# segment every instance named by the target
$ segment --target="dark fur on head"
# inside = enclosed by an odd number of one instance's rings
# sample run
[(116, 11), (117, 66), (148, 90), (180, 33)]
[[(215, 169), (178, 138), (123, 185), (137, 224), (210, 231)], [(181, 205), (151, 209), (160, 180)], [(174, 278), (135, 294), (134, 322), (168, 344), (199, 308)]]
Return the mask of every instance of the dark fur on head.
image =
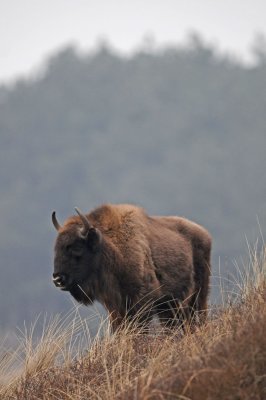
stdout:
[[(158, 314), (161, 322), (166, 326), (176, 325), (184, 317), (189, 320), (195, 316), (195, 311), (201, 311), (201, 322), (206, 316), (210, 269), (211, 237), (204, 228), (186, 219), (177, 217), (150, 217), (138, 206), (124, 205), (104, 205), (84, 216), (77, 210), (80, 216), (71, 216), (61, 228), (53, 213), (53, 221), (58, 233), (55, 246), (54, 273), (55, 284), (64, 290), (68, 290), (78, 302), (88, 305), (97, 300), (103, 304), (109, 312), (114, 328), (127, 318), (135, 318), (141, 308), (145, 308), (138, 319), (140, 323), (149, 321), (154, 314)], [(145, 304), (151, 305), (146, 309)]]

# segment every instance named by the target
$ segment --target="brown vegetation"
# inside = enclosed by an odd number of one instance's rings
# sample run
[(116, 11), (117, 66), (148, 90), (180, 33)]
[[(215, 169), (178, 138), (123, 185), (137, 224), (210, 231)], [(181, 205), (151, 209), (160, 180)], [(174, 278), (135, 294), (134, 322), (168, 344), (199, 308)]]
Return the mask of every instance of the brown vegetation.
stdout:
[[(59, 322), (49, 325), (49, 329), (34, 349), (28, 340), (25, 360), (22, 371), (7, 384), (2, 384), (0, 391), (2, 399), (33, 400), (41, 399), (50, 400), (60, 399), (65, 400), (98, 399), (138, 400), (164, 399), (201, 400), (230, 399), (257, 400), (266, 398), (266, 265), (265, 260), (260, 261), (256, 258), (253, 263), (251, 274), (243, 285), (242, 290), (233, 302), (232, 298), (226, 305), (212, 310), (209, 320), (194, 333), (166, 332), (155, 327), (153, 332), (145, 335), (133, 326), (125, 326), (112, 335), (107, 329), (103, 338), (97, 338), (86, 353), (79, 352), (73, 360), (68, 344), (75, 331), (69, 325), (61, 327)], [(64, 361), (58, 362), (58, 354)]]

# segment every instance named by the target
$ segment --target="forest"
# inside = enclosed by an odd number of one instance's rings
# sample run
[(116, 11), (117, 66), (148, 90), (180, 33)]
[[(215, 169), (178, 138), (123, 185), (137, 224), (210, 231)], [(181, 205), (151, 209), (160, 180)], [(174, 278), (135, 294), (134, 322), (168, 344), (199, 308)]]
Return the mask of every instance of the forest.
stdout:
[(134, 203), (143, 207), (151, 214), (184, 216), (205, 226), (213, 235), (213, 275), (211, 301), (215, 301), (218, 295), (215, 278), (220, 273), (228, 283), (234, 270), (241, 267), (252, 248), (262, 244), (266, 228), (266, 157), (266, 53), (257, 48), (257, 62), (252, 66), (247, 66), (232, 57), (219, 53), (195, 35), (186, 46), (169, 46), (157, 51), (147, 48), (140, 49), (131, 56), (120, 55), (104, 43), (94, 52), (83, 53), (73, 46), (64, 47), (45, 61), (41, 70), (27, 78), (21, 78), (12, 84), (0, 85), (0, 250), (1, 254), (0, 305), (1, 330), (7, 330), (33, 320), (39, 313), (48, 315), (69, 310), (73, 305), (69, 295), (53, 288), (51, 277), (53, 266), (53, 245), (56, 234), (51, 222), (51, 214), (54, 209), (61, 222), (73, 213), (76, 205), (85, 213), (103, 203)]

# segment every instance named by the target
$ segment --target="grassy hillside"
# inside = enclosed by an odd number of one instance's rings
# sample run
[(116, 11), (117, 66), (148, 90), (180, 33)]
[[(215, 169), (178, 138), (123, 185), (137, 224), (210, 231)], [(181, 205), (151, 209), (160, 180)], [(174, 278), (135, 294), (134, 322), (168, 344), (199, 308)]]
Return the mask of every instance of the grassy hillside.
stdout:
[(259, 258), (254, 254), (251, 267), (246, 269), (240, 286), (236, 284), (236, 293), (225, 294), (224, 305), (215, 309), (211, 307), (208, 323), (194, 333), (164, 332), (155, 326), (148, 334), (144, 334), (132, 327), (125, 327), (112, 336), (105, 325), (104, 336), (96, 338), (91, 345), (86, 323), (70, 315), (64, 320), (56, 319), (47, 323), (42, 338), (34, 343), (32, 331), (28, 333), (17, 352), (6, 353), (1, 362), (2, 381), (0, 389), (1, 399), (65, 399), (72, 400), (91, 399), (180, 399), (184, 400), (193, 399), (201, 400), (214, 399), (266, 399), (266, 266), (265, 255)]

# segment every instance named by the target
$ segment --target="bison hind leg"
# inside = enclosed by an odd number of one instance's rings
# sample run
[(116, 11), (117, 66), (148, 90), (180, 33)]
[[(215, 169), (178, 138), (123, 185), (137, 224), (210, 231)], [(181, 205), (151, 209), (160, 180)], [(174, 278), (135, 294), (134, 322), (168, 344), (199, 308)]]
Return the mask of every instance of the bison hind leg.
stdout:
[(189, 300), (190, 305), (191, 315), (192, 319), (197, 326), (204, 324), (207, 318), (208, 312), (208, 297), (209, 291), (210, 269), (210, 251), (206, 251), (205, 258), (204, 262), (196, 264), (195, 289), (195, 293), (191, 297), (190, 302)]
[(197, 292), (192, 295), (190, 300), (189, 303), (189, 311), (191, 323), (194, 327), (203, 325), (206, 321), (208, 312), (208, 308), (207, 297), (208, 294), (205, 288), (199, 288)]

